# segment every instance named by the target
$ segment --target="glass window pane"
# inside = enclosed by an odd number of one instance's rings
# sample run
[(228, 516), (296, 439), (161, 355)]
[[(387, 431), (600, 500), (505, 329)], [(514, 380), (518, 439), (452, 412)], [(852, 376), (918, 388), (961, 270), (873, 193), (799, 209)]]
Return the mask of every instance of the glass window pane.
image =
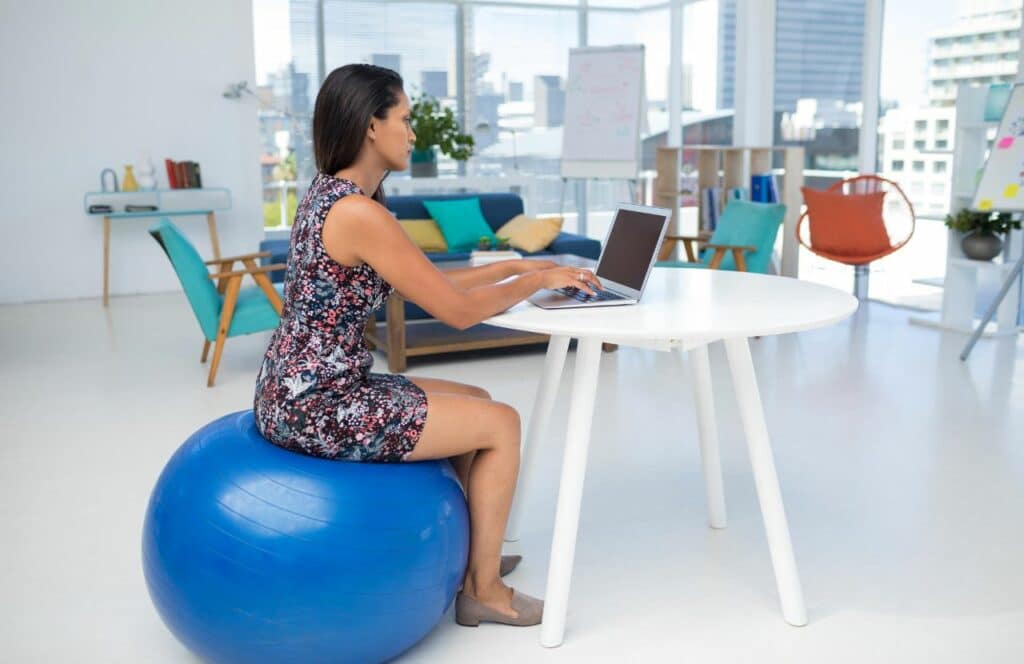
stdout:
[[(303, 42), (301, 33), (297, 42), (291, 26), (291, 16), (302, 15), (302, 4), (285, 0), (253, 0), (255, 72), (256, 76), (254, 91), (259, 101), (260, 162), (264, 224), (265, 228), (286, 228), (291, 225), (297, 203), (296, 183), (299, 179), (296, 145), (307, 141), (312, 97), (315, 93), (315, 83), (308, 70), (296, 66), (301, 56), (309, 56), (308, 63), (315, 63), (315, 50), (303, 50), (312, 44)], [(304, 176), (307, 185), (310, 176)]]
[(816, 171), (856, 171), (858, 167), (858, 146), (861, 117), (861, 87), (864, 33), (864, 2), (847, 0), (777, 0), (774, 101), (776, 112), (776, 143), (804, 145), (806, 152), (806, 163), (812, 177)]
[[(328, 72), (341, 65), (352, 63), (368, 63), (393, 69), (403, 77), (405, 91), (412, 98), (421, 93), (427, 93), (438, 98), (442, 105), (458, 112), (455, 87), (455, 6), (447, 4), (407, 2), (381, 2), (345, 0), (326, 0), (324, 11), (325, 55)], [(454, 174), (457, 170), (457, 162), (438, 153), (438, 174)], [(406, 177), (408, 171), (388, 177)]]
[[(884, 0), (881, 64), (881, 111), (878, 146), (881, 175), (897, 181), (913, 203), (917, 224), (912, 242), (886, 260), (886, 270), (880, 280), (872, 279), (872, 294), (880, 286), (899, 297), (909, 297), (938, 306), (940, 299), (934, 289), (914, 283), (919, 279), (941, 277), (945, 269), (947, 230), (941, 221), (949, 211), (970, 204), (975, 173), (983, 164), (959, 164), (954, 174), (952, 155), (962, 148), (955, 142), (967, 134), (984, 143), (986, 130), (957, 133), (956, 103), (959, 86), (987, 84), (992, 80), (1012, 81), (1016, 72), (1017, 36), (1021, 23), (1021, 4), (1014, 0)], [(905, 149), (897, 149), (895, 137), (909, 134)], [(896, 159), (910, 166), (896, 169)], [(1010, 61), (1001, 57), (1007, 51), (1013, 53)], [(985, 148), (967, 150), (982, 155)], [(896, 223), (906, 224), (906, 219), (895, 219)], [(954, 187), (953, 181), (965, 183)]]
[[(535, 9), (475, 5), (466, 9), (470, 26), (468, 36), (472, 77), (467, 89), (467, 127), (472, 131), (477, 142), (476, 156), (470, 162), (470, 173), (481, 175), (524, 174), (558, 176), (560, 164), (568, 53), (578, 42), (578, 15), (575, 9)], [(558, 177), (532, 185), (529, 213), (559, 212), (562, 207), (562, 184)], [(566, 195), (567, 209), (572, 207), (572, 195)]]

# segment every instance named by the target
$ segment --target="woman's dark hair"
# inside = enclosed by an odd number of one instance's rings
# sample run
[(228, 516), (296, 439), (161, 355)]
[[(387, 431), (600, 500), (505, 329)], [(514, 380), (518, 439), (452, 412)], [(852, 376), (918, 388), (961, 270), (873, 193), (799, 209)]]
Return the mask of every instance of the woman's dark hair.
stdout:
[[(397, 105), (404, 84), (401, 75), (390, 69), (368, 64), (349, 64), (333, 70), (326, 78), (317, 95), (312, 122), (312, 137), (316, 166), (320, 172), (332, 175), (354, 162), (362, 146), (372, 117), (384, 120), (389, 109)], [(371, 197), (384, 204), (383, 187), (379, 186)]]

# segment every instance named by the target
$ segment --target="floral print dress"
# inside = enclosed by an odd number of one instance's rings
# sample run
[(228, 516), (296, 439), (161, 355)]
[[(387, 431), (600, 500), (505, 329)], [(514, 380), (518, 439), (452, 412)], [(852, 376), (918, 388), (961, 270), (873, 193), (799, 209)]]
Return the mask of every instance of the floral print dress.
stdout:
[(257, 380), (254, 407), (257, 426), (265, 438), (282, 447), (325, 458), (362, 461), (392, 462), (405, 461), (419, 439), (427, 416), (427, 398), (423, 390), (403, 376), (371, 373), (373, 359), (362, 335), (368, 317), (381, 306), (394, 289), (367, 264), (352, 268), (338, 263), (327, 254), (322, 241), (321, 230), (330, 207), (347, 194), (362, 193), (356, 183), (321, 173), (316, 176), (297, 210), (291, 236), (284, 288), (284, 306), (281, 319), (267, 350)]

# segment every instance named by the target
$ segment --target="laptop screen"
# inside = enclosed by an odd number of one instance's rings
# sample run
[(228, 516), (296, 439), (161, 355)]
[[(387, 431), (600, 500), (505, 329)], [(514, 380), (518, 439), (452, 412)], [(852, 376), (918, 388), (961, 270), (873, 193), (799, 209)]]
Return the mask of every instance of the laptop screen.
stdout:
[(665, 217), (661, 214), (644, 212), (626, 209), (618, 209), (607, 239), (605, 248), (596, 271), (597, 278), (611, 280), (636, 290), (641, 289), (661, 235)]

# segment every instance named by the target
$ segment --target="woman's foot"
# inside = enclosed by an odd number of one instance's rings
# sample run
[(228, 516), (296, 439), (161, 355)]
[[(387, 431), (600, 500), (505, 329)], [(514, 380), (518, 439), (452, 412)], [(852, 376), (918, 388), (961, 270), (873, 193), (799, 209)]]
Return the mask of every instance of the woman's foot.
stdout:
[(456, 621), (459, 625), (476, 627), (482, 622), (490, 622), (515, 626), (530, 626), (540, 624), (543, 616), (543, 601), (521, 593), (500, 583), (500, 593), (489, 598), (471, 596), (464, 591), (457, 596), (455, 610)]

